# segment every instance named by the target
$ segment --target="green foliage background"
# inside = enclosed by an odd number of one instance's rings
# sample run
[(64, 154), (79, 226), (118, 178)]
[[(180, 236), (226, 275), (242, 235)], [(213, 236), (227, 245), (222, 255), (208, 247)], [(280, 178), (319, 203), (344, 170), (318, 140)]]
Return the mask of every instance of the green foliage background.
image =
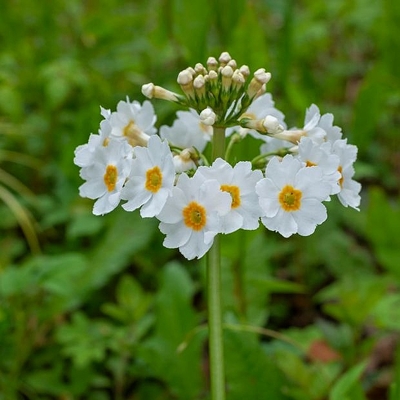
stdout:
[[(328, 400), (400, 399), (400, 357), (395, 355), (400, 329), (400, 139), (400, 5), (399, 1), (338, 0), (327, 2), (283, 0), (243, 0), (51, 1), (9, 0), (2, 3), (0, 22), (0, 399), (179, 400), (208, 399), (207, 339), (204, 288), (204, 261), (187, 262), (175, 251), (164, 249), (156, 221), (143, 220), (135, 213), (116, 211), (102, 218), (91, 215), (92, 202), (78, 197), (78, 168), (72, 164), (74, 147), (87, 141), (89, 133), (98, 131), (100, 105), (114, 110), (117, 102), (127, 96), (142, 101), (141, 84), (152, 82), (177, 91), (176, 77), (179, 71), (228, 50), (239, 64), (248, 64), (252, 71), (263, 66), (274, 75), (268, 87), (290, 126), (302, 126), (305, 108), (315, 102), (323, 113), (332, 112), (350, 142), (360, 147), (356, 178), (363, 183), (361, 212), (343, 208), (336, 200), (328, 204), (329, 220), (310, 237), (294, 237), (286, 240), (262, 228), (254, 232), (237, 232), (224, 240), (223, 280), (228, 400)], [(159, 125), (172, 122), (176, 106), (154, 101)], [(255, 141), (247, 150), (258, 149)]]

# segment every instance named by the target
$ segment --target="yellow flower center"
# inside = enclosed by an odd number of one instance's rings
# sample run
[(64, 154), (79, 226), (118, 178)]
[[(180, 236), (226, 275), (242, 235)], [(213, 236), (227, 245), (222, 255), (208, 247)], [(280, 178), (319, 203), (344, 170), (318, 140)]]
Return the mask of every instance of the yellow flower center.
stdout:
[(341, 188), (343, 185), (344, 178), (343, 177), (342, 170), (342, 166), (340, 166), (339, 165), (338, 170), (341, 175), (341, 176), (338, 181)]
[(157, 193), (161, 187), (162, 186), (163, 176), (161, 171), (159, 167), (157, 166), (156, 166), (146, 171), (146, 177), (145, 188), (149, 191), (153, 193)]
[(294, 188), (290, 185), (286, 185), (281, 191), (279, 195), (279, 201), (284, 211), (289, 212), (296, 211), (300, 209), (301, 205), (302, 192), (299, 190)]
[(308, 160), (306, 162), (306, 167), (310, 167), (318, 165)]
[(221, 185), (220, 189), (223, 191), (227, 192), (231, 195), (232, 199), (232, 201), (231, 208), (235, 208), (239, 207), (241, 203), (240, 194), (240, 190), (238, 186), (233, 185), (229, 185), (223, 184), (225, 185)]
[(193, 230), (198, 231), (202, 230), (206, 223), (207, 219), (206, 215), (206, 211), (204, 207), (198, 203), (192, 200), (182, 211), (183, 216), (185, 225)]
[(118, 171), (116, 166), (112, 165), (107, 165), (106, 171), (103, 178), (108, 191), (110, 192), (114, 190), (115, 188), (118, 176)]

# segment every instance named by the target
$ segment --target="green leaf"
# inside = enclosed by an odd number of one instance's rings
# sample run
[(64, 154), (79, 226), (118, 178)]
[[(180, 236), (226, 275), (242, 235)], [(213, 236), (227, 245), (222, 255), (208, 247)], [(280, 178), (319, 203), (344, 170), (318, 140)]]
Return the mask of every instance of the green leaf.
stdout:
[(199, 395), (203, 386), (201, 368), (201, 354), (203, 337), (199, 335), (192, 337), (184, 351), (178, 352), (178, 347), (197, 326), (198, 318), (191, 305), (194, 287), (187, 273), (179, 263), (172, 263), (163, 267), (161, 288), (156, 296), (155, 316), (156, 320), (155, 336), (146, 341), (139, 351), (140, 357), (146, 361), (157, 378), (168, 383), (171, 390), (178, 398), (183, 400), (195, 398)]
[(362, 374), (366, 366), (366, 362), (361, 362), (353, 367), (343, 375), (340, 378), (334, 385), (330, 393), (329, 400), (364, 400), (366, 399), (364, 395), (357, 394), (357, 397), (354, 396), (355, 392), (360, 393), (357, 389), (360, 385), (359, 381)]
[(267, 400), (271, 399), (278, 400), (283, 400), (288, 398), (283, 394), (284, 381), (283, 376), (276, 366), (275, 360), (267, 355), (263, 350), (257, 338), (257, 335), (250, 333), (236, 332), (224, 330), (224, 346), (225, 360), (228, 394), (229, 400), (241, 400), (245, 399), (252, 400)]

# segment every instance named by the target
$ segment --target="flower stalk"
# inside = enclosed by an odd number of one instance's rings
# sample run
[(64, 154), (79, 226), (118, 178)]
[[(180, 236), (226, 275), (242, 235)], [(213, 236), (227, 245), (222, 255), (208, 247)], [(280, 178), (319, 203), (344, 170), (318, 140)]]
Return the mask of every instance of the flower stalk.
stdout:
[[(225, 371), (224, 364), (223, 341), (222, 314), (221, 283), (221, 239), (219, 234), (214, 238), (214, 242), (208, 253), (207, 264), (207, 283), (208, 305), (209, 346), (210, 364), (210, 378), (211, 400), (225, 400)], [(225, 148), (225, 128), (214, 127), (214, 131), (212, 145), (212, 156), (213, 160), (219, 157), (224, 158)]]

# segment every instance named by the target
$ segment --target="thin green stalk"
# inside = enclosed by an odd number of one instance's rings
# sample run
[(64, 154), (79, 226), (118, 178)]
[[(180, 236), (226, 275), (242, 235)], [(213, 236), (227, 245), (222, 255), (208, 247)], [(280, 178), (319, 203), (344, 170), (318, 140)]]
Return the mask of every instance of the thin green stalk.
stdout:
[[(221, 251), (220, 236), (217, 235), (211, 248), (208, 253), (207, 264), (207, 280), (208, 302), (209, 347), (210, 359), (210, 376), (211, 400), (225, 400), (225, 377), (224, 366), (223, 343), (222, 313), (221, 294)], [(219, 157), (224, 157), (225, 147), (225, 128), (214, 127), (212, 154), (212, 159), (214, 160)]]

